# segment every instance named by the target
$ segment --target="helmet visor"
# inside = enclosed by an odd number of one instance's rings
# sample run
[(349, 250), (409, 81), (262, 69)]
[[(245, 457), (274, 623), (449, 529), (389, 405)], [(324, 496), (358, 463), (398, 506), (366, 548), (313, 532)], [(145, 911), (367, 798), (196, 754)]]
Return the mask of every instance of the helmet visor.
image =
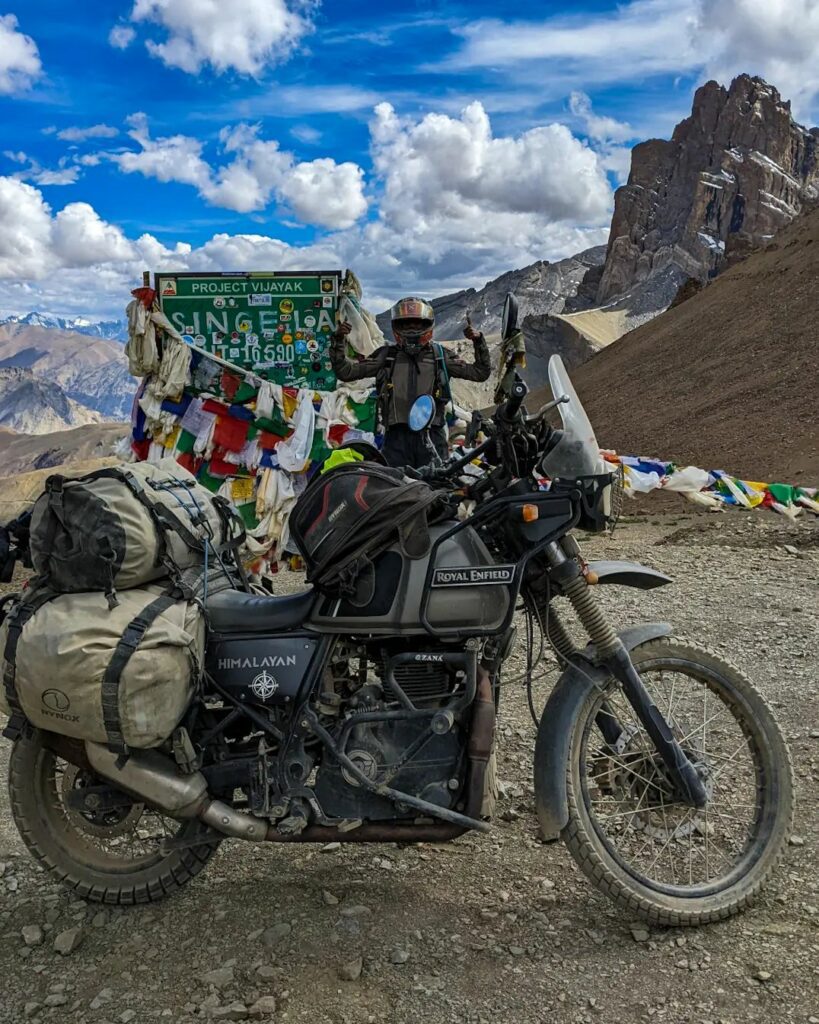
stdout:
[(429, 321), (431, 325), (434, 321), (434, 311), (431, 304), (418, 297), (408, 297), (400, 300), (392, 307), (391, 314), (392, 321), (401, 320), (416, 319)]

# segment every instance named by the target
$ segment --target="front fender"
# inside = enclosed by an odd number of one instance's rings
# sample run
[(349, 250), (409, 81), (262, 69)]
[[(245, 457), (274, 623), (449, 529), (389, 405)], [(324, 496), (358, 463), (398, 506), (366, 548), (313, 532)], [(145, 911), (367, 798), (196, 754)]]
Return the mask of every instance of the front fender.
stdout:
[[(606, 685), (611, 673), (597, 664), (594, 646), (588, 646), (579, 659), (564, 670), (547, 701), (538, 729), (535, 751), (534, 778), (536, 809), (540, 824), (541, 837), (546, 841), (555, 841), (569, 820), (566, 774), (569, 759), (571, 734), (575, 717), (592, 690)], [(631, 651), (643, 644), (671, 633), (671, 625), (664, 623), (649, 623), (622, 631), (619, 636), (627, 650)]]
[(603, 560), (588, 562), (588, 570), (597, 574), (599, 585), (608, 584), (622, 585), (643, 590), (653, 589), (673, 582), (671, 578), (658, 571), (639, 564), (626, 561)]

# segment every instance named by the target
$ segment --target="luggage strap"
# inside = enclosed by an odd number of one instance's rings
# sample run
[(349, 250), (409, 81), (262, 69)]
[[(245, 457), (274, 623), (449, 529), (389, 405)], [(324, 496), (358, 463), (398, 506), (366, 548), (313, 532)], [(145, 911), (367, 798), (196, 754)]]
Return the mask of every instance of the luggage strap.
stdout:
[(4, 738), (14, 741), (21, 736), (25, 728), (27, 720), (20, 704), (16, 689), (16, 661), (17, 649), (24, 626), (40, 608), (57, 595), (50, 588), (38, 592), (34, 591), (22, 597), (16, 609), (10, 613), (6, 643), (3, 655), (4, 663), (3, 682), (6, 700), (11, 713), (8, 723), (2, 734)]
[(147, 606), (129, 623), (117, 645), (104, 674), (101, 690), (101, 701), (104, 726), (110, 750), (127, 757), (128, 749), (123, 736), (119, 708), (119, 690), (123, 671), (143, 639), (146, 632), (159, 616), (176, 603), (176, 597), (166, 593)]

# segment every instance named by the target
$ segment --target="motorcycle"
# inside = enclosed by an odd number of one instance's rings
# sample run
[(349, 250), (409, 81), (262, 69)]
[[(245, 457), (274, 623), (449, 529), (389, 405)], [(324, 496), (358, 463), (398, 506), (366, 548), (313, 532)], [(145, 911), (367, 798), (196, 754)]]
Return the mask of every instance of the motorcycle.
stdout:
[[(482, 426), (484, 438), (478, 445), (473, 428), (466, 453), (432, 465), (422, 474), (453, 512), (430, 525), (428, 554), (410, 558), (398, 543), (382, 555), (367, 607), (309, 589), (286, 597), (225, 590), (207, 599), (209, 638), (202, 684), (173, 738), (158, 749), (117, 753), (102, 745), (29, 729), (13, 744), (9, 776), (12, 813), (23, 840), (41, 864), (83, 898), (112, 905), (158, 901), (197, 875), (227, 837), (253, 842), (440, 842), (489, 829), (495, 794), (495, 723), (521, 614), (526, 625), (530, 706), (538, 722), (534, 759), (535, 806), (543, 841), (562, 839), (590, 881), (624, 910), (663, 925), (693, 925), (727, 918), (747, 907), (769, 876), (786, 846), (794, 806), (789, 752), (771, 710), (746, 676), (703, 646), (674, 638), (670, 625), (655, 622), (616, 632), (597, 601), (597, 586), (618, 585), (648, 590), (672, 582), (658, 571), (623, 561), (586, 561), (573, 531), (606, 531), (616, 517), (617, 479), (603, 464), (593, 430), (559, 356), (548, 364), (553, 400), (531, 416), (526, 409), (527, 385), (516, 375), (508, 398)], [(541, 714), (531, 700), (531, 680), (541, 665), (534, 632), (551, 645), (562, 671)], [(590, 639), (578, 647), (557, 605), (569, 603)], [(425, 432), (434, 410), (426, 395), (413, 408), (411, 427)], [(516, 331), (515, 304), (510, 296), (504, 311), (503, 337)], [(563, 426), (551, 425), (550, 411), (557, 410)]]

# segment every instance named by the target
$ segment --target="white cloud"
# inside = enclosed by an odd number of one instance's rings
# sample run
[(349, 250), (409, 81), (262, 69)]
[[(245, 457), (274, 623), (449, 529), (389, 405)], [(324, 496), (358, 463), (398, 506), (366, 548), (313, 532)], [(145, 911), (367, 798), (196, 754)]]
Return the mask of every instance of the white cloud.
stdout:
[(124, 261), (133, 256), (133, 246), (127, 240), (119, 228), (104, 222), (89, 204), (82, 202), (68, 204), (53, 220), (51, 236), (54, 253), (62, 265), (70, 267), (83, 267), (101, 263)]
[(56, 137), (61, 140), (69, 142), (80, 142), (94, 138), (113, 138), (119, 134), (118, 129), (101, 123), (84, 128), (73, 126), (56, 132)]
[(581, 91), (573, 91), (569, 98), (569, 109), (582, 124), (587, 135), (594, 140), (606, 143), (624, 142), (635, 137), (635, 132), (629, 124), (617, 120), (611, 117), (598, 115), (594, 112), (591, 99), (587, 94)]
[(31, 181), (40, 185), (68, 185), (73, 184), (78, 180), (80, 173), (79, 165), (70, 157), (61, 158), (57, 168), (45, 168), (36, 159), (21, 151), (5, 151), (3, 155), (13, 162), (26, 166), (12, 176), (21, 181)]
[(596, 154), (561, 125), (548, 125), (511, 137), (494, 137), (488, 117), (479, 103), (472, 103), (456, 118), (434, 113), (417, 120), (398, 117), (389, 104), (378, 106), (371, 127), (373, 163), (380, 183), (379, 219), (343, 236), (345, 258), (379, 295), (394, 296), (409, 290), (435, 295), (482, 283), (508, 270), (543, 259), (560, 258), (606, 241), (613, 194)]
[(351, 227), (367, 210), (363, 171), (353, 162), (338, 163), (328, 158), (299, 163), (293, 154), (280, 149), (278, 142), (259, 138), (259, 126), (242, 124), (222, 131), (220, 137), (222, 151), (233, 159), (218, 167), (212, 167), (203, 157), (203, 145), (199, 140), (183, 135), (154, 139), (150, 135), (145, 114), (137, 114), (129, 118), (132, 128), (129, 134), (140, 146), (141, 150), (112, 154), (110, 158), (126, 173), (138, 172), (165, 182), (174, 181), (192, 185), (211, 204), (243, 213), (264, 211), (273, 201), (282, 204), (304, 223), (332, 229)]
[(631, 147), (619, 144), (636, 137), (636, 132), (630, 125), (611, 117), (595, 113), (590, 97), (582, 91), (573, 91), (569, 98), (569, 109), (589, 138), (603, 168), (614, 174), (618, 183), (627, 180), (631, 164)]
[(146, 44), (149, 52), (171, 66), (196, 75), (208, 64), (219, 74), (232, 69), (241, 74), (257, 76), (267, 67), (281, 62), (289, 57), (312, 27), (309, 16), (313, 3), (301, 0), (233, 0), (227, 4), (219, 0), (135, 0), (131, 21), (156, 23), (167, 31), (167, 38), (160, 43), (150, 38)]
[(47, 273), (51, 258), (49, 254), (52, 224), (51, 212), (40, 191), (32, 186), (10, 177), (0, 177), (0, 223), (4, 224), (0, 235), (0, 278), (9, 279), (37, 280)]
[(792, 99), (795, 112), (803, 117), (818, 116), (817, 99), (819, 95), (819, 0), (701, 0), (695, 32), (708, 57), (706, 67), (709, 75), (725, 83), (731, 76), (743, 71), (763, 77), (778, 89), (783, 97)]
[(0, 176), (0, 278), (3, 282), (4, 306), (24, 312), (32, 308), (49, 309), (92, 316), (121, 315), (132, 288), (140, 283), (143, 269), (196, 270), (249, 270), (270, 267), (278, 269), (341, 266), (345, 260), (335, 239), (300, 248), (263, 235), (216, 235), (197, 249), (182, 241), (169, 248), (148, 234), (129, 240), (118, 227), (104, 221), (87, 203), (71, 203), (55, 214), (38, 189), (14, 178)]
[(321, 158), (310, 162), (303, 162), (295, 165), (279, 186), (279, 192), (290, 208), (301, 221), (337, 229), (350, 227), (366, 213), (368, 203), (364, 195), (364, 173), (356, 163), (348, 162), (338, 164), (330, 158)]
[[(355, 268), (363, 282), (368, 306), (377, 311), (408, 290), (434, 295), (482, 282), (506, 270), (540, 258), (556, 258), (602, 242), (605, 232), (598, 228), (578, 229), (566, 224), (550, 225), (540, 221), (526, 237), (519, 235), (525, 218), (513, 214), (505, 224), (509, 233), (499, 245), (496, 221), (490, 222), (488, 235), (465, 246), (461, 237), (432, 256), (397, 227), (383, 221), (335, 233), (310, 245), (296, 246), (263, 234), (216, 235), (197, 248), (181, 241), (169, 247), (148, 234), (129, 240), (118, 227), (104, 222), (88, 203), (72, 203), (54, 215), (38, 189), (13, 178), (0, 178), (0, 277), (3, 281), (4, 307), (22, 312), (37, 308), (91, 316), (120, 315), (144, 269), (205, 270), (303, 269), (313, 267)], [(439, 225), (440, 238), (446, 234), (447, 224)]]
[(152, 177), (162, 182), (179, 182), (203, 188), (210, 179), (210, 167), (202, 158), (202, 142), (189, 136), (177, 135), (154, 140), (150, 136), (147, 118), (144, 113), (136, 113), (128, 119), (131, 128), (129, 134), (141, 147), (139, 151), (129, 151), (111, 155), (111, 159), (126, 173), (138, 172), (148, 177)]
[(35, 164), (35, 168), (26, 176), (37, 184), (42, 185), (62, 186), (75, 184), (79, 178), (80, 174), (79, 168), (75, 165), (71, 165), (55, 169), (41, 168)]
[(691, 32), (696, 17), (696, 0), (633, 0), (610, 11), (597, 14), (560, 15), (542, 20), (504, 22), (497, 19), (482, 19), (455, 30), (464, 40), (463, 47), (443, 64), (453, 69), (480, 67), (515, 67), (524, 62), (537, 61), (547, 66), (550, 74), (560, 77), (574, 75), (591, 83), (629, 79), (661, 72), (672, 72), (695, 65), (697, 57), (691, 44)]
[(123, 50), (128, 48), (136, 36), (136, 30), (131, 26), (119, 24), (115, 26), (110, 30), (108, 38), (110, 45), (117, 49)]
[(395, 222), (405, 218), (408, 227), (419, 219), (433, 221), (442, 217), (466, 221), (493, 213), (533, 215), (551, 222), (565, 220), (587, 223), (607, 216), (612, 195), (594, 153), (563, 125), (551, 124), (531, 129), (515, 137), (493, 138), (490, 121), (481, 103), (468, 104), (459, 118), (430, 113), (418, 122), (400, 118), (389, 104), (378, 105), (371, 128), (375, 169), (385, 182), (385, 195), (381, 207)]
[(329, 85), (304, 85), (284, 86), (274, 85), (257, 95), (246, 97), (224, 106), (222, 110), (225, 120), (240, 119), (246, 120), (269, 116), (282, 117), (300, 117), (313, 114), (351, 114), (372, 109), (382, 98), (379, 93), (353, 85), (339, 84)]
[[(327, 157), (300, 163), (274, 141), (261, 138), (257, 126), (243, 124), (221, 132), (222, 165), (213, 167), (204, 157), (202, 143), (187, 137), (151, 138), (144, 115), (132, 118), (132, 134), (140, 152), (105, 154), (125, 169), (192, 185), (208, 200), (236, 208), (260, 208), (273, 201), (305, 222), (327, 225), (332, 233), (306, 246), (293, 246), (264, 234), (217, 235), (195, 248), (183, 241), (167, 248), (150, 234), (129, 240), (118, 227), (105, 223), (88, 204), (72, 204), (53, 216), (39, 191), (12, 179), (0, 179), (15, 199), (0, 207), (0, 218), (11, 217), (11, 230), (1, 244), (12, 250), (0, 270), (6, 278), (4, 304), (77, 312), (101, 315), (119, 311), (143, 269), (213, 270), (291, 269), (314, 266), (354, 268), (365, 286), (365, 300), (376, 310), (406, 291), (435, 295), (483, 283), (505, 271), (543, 259), (557, 259), (606, 241), (612, 195), (599, 154), (561, 125), (547, 125), (508, 137), (495, 137), (486, 111), (476, 102), (455, 117), (439, 114), (403, 119), (386, 103), (376, 110), (370, 129), (375, 178), (371, 184), (380, 205), (376, 220), (353, 223), (366, 209), (363, 174), (356, 164), (337, 164)], [(20, 210), (27, 226), (16, 225)], [(88, 277), (96, 283), (89, 294)]]
[(291, 129), (290, 133), (292, 137), (307, 145), (314, 145), (320, 143), (323, 134), (318, 130), (308, 125), (298, 125)]
[(18, 30), (18, 19), (12, 14), (0, 15), (0, 94), (12, 94), (25, 91), (42, 75), (42, 66), (37, 45), (32, 38)]
[(794, 101), (794, 110), (803, 117), (816, 116), (819, 97), (819, 0), (632, 0), (605, 12), (588, 12), (528, 20), (480, 19), (453, 30), (463, 40), (457, 51), (436, 65), (436, 69), (457, 72), (474, 68), (490, 68), (503, 78), (538, 86), (540, 95), (625, 81), (643, 80), (654, 75), (689, 75), (714, 77), (726, 83), (732, 76), (744, 72), (762, 76)]

